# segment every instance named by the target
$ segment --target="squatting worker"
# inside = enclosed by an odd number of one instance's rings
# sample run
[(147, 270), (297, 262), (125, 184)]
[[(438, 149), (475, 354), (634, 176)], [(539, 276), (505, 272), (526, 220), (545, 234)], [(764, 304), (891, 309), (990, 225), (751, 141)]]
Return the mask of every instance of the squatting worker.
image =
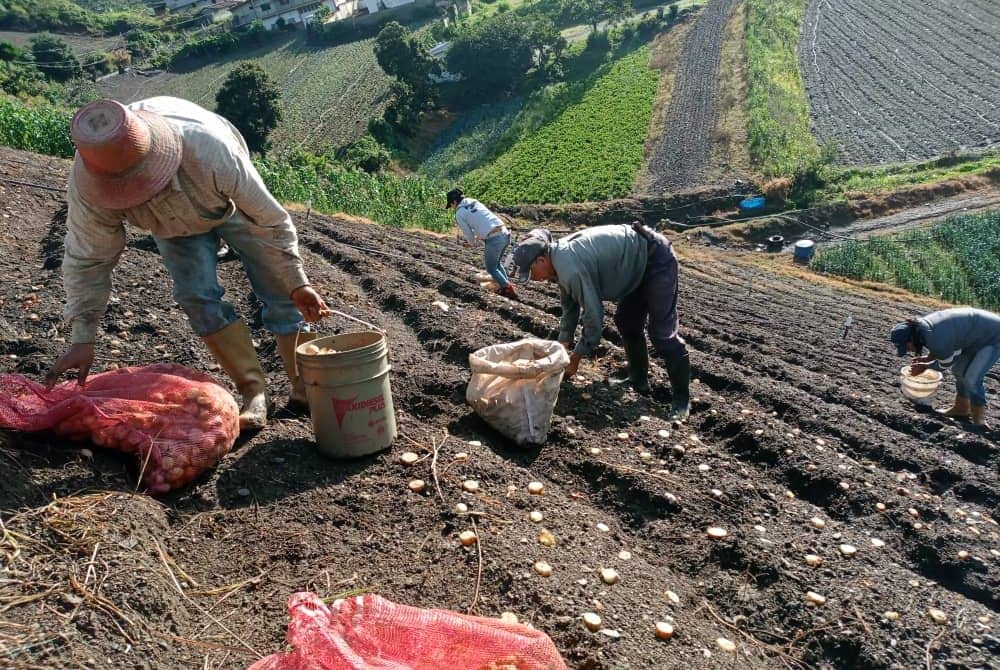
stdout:
[(502, 220), (480, 202), (472, 198), (465, 197), (461, 189), (456, 188), (448, 192), (446, 209), (454, 209), (456, 221), (461, 234), (467, 244), (471, 245), (481, 240), (485, 246), (485, 268), (498, 285), (498, 294), (511, 299), (517, 299), (516, 291), (511, 283), (503, 266), (503, 256), (511, 241), (511, 234)]
[(552, 242), (549, 235), (532, 235), (520, 242), (513, 254), (518, 280), (551, 281), (560, 284), (562, 307), (559, 340), (569, 350), (583, 309), (582, 335), (571, 355), (571, 364), (566, 370), (567, 377), (575, 374), (582, 358), (592, 353), (599, 343), (603, 327), (603, 300), (617, 301), (615, 321), (621, 335), (628, 362), (630, 382), (638, 393), (649, 394), (648, 374), (649, 362), (645, 336), (646, 323), (655, 353), (664, 361), (672, 387), (672, 417), (685, 418), (689, 412), (690, 363), (686, 344), (678, 331), (678, 261), (670, 243), (665, 237), (638, 224), (596, 226)]
[[(985, 310), (970, 308), (953, 308), (935, 312), (897, 324), (891, 329), (890, 338), (900, 357), (909, 354), (918, 356), (911, 361), (911, 374), (918, 375), (930, 368), (941, 370), (951, 369), (954, 374), (957, 392), (952, 408), (941, 413), (948, 417), (971, 418), (973, 424), (986, 427), (985, 412), (987, 403), (985, 385), (986, 375), (1000, 359), (1000, 316)], [(924, 347), (930, 352), (927, 356), (920, 356)]]
[(276, 335), (277, 347), (291, 383), (290, 406), (305, 404), (304, 387), (294, 368), (294, 343), (315, 338), (302, 321), (315, 322), (330, 313), (323, 299), (309, 284), (298, 252), (297, 235), (290, 217), (268, 191), (254, 167), (243, 137), (227, 120), (188, 101), (170, 97), (156, 97), (124, 106), (112, 100), (95, 101), (78, 110), (71, 123), (71, 134), (77, 150), (68, 185), (68, 208), (63, 271), (67, 300), (64, 316), (71, 325), (71, 347), (55, 363), (45, 379), (51, 387), (66, 370), (79, 369), (78, 382), (84, 383), (94, 358), (94, 345), (99, 323), (109, 300), (112, 272), (126, 244), (124, 220), (151, 233), (173, 281), (173, 296), (186, 313), (193, 328), (234, 383), (242, 398), (240, 428), (265, 426), (269, 407), (265, 378), (247, 327), (224, 297), (217, 275), (219, 237), (237, 252), (261, 306), (263, 327)]

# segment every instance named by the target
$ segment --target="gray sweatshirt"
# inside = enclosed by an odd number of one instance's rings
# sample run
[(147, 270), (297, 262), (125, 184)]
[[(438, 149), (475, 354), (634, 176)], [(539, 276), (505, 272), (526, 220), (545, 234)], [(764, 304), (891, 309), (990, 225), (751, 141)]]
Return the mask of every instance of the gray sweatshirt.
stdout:
[(1000, 346), (1000, 316), (988, 311), (966, 307), (946, 309), (932, 313), (918, 319), (918, 329), (923, 341), (923, 345), (930, 351), (929, 355), (945, 368), (950, 367), (955, 356), (963, 352), (973, 352), (988, 346)]
[(643, 279), (648, 258), (648, 243), (628, 225), (609, 225), (590, 228), (562, 238), (552, 245), (550, 255), (561, 291), (562, 309), (559, 340), (563, 342), (572, 341), (583, 308), (582, 335), (574, 352), (586, 357), (599, 345), (603, 328), (603, 300), (618, 301), (636, 289)]

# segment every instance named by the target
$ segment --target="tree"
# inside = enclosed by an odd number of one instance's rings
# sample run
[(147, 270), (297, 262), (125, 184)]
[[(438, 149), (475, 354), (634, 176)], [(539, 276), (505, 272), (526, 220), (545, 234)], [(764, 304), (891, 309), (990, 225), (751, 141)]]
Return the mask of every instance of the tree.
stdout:
[(419, 37), (397, 22), (391, 21), (377, 35), (374, 48), (375, 54), (381, 68), (390, 76), (397, 78), (416, 90), (431, 87), (430, 75), (441, 73), (441, 65), (439, 60), (431, 56), (428, 48)]
[(422, 40), (397, 22), (388, 22), (376, 37), (374, 51), (380, 66), (387, 74), (395, 78), (390, 88), (391, 100), (385, 112), (385, 120), (401, 132), (408, 134), (415, 130), (422, 114), (436, 107), (438, 98), (431, 76), (441, 74), (442, 70), (440, 62), (431, 56), (427, 47)]
[(277, 85), (260, 66), (250, 62), (241, 62), (234, 67), (218, 92), (216, 98), (217, 112), (229, 120), (243, 135), (251, 151), (264, 155), (270, 147), (269, 134), (281, 122), (283, 115), (280, 103), (280, 91)]
[(577, 19), (585, 22), (591, 25), (593, 32), (597, 32), (599, 23), (604, 21), (613, 22), (620, 21), (633, 13), (632, 0), (569, 0), (571, 14)]
[(37, 69), (47, 78), (54, 81), (64, 82), (83, 75), (83, 70), (80, 62), (67, 43), (60, 37), (49, 34), (42, 34), (31, 39), (29, 43)]
[(507, 93), (527, 71), (534, 67), (547, 72), (558, 70), (558, 62), (566, 43), (550, 21), (543, 19), (529, 19), (510, 12), (462, 26), (447, 55), (448, 71), (462, 74), (464, 78), (463, 86), (472, 94)]

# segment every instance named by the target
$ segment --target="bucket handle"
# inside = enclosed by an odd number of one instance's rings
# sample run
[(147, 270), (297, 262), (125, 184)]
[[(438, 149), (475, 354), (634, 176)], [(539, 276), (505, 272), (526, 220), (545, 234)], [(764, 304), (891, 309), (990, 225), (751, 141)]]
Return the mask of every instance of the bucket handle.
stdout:
[[(387, 332), (383, 329), (373, 324), (343, 312), (329, 308), (330, 313), (337, 315), (365, 326), (376, 332), (380, 333), (383, 337), (387, 337)], [(296, 337), (293, 350), (293, 367), (297, 371), (297, 360), (299, 340), (299, 336), (303, 331), (301, 327), (296, 332)], [(390, 360), (391, 353), (387, 346), (386, 355), (387, 360)]]

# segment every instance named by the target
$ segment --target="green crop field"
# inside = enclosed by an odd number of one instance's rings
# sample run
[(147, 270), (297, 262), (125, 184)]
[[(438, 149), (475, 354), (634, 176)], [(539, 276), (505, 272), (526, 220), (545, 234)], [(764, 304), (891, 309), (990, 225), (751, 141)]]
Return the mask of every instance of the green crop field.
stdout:
[(833, 247), (818, 255), (811, 265), (814, 270), (855, 279), (891, 283), (914, 292), (932, 296), (952, 303), (972, 305), (994, 310), (1000, 309), (1000, 210), (954, 217), (931, 227), (898, 235), (848, 242)]
[(435, 144), (420, 165), (419, 172), (436, 179), (455, 180), (487, 161), (497, 143), (510, 129), (525, 103), (520, 97), (495, 103), (484, 105), (465, 114), (436, 139)]
[(6, 95), (0, 95), (0, 145), (33, 152), (64, 157), (72, 157), (74, 150), (69, 133), (70, 114), (42, 105), (28, 105)]
[(539, 128), (521, 139), (492, 163), (467, 175), (463, 181), (466, 191), (485, 201), (509, 203), (557, 203), (615, 198), (627, 195), (643, 156), (643, 148), (658, 82), (658, 73), (649, 68), (649, 48), (643, 47), (603, 67), (582, 86), (579, 99)]
[(388, 80), (377, 64), (372, 47), (373, 40), (363, 40), (333, 47), (313, 47), (305, 44), (304, 37), (294, 36), (283, 42), (266, 44), (252, 50), (226, 56), (186, 72), (167, 72), (148, 77), (139, 75), (113, 77), (100, 83), (101, 93), (124, 102), (160, 95), (183, 97), (214, 110), (216, 93), (234, 65), (243, 60), (256, 62), (276, 81), (281, 92), (285, 119), (271, 136), (275, 149), (301, 148), (319, 151), (349, 143), (364, 133), (369, 117), (379, 115), (384, 105), (383, 98), (388, 89)]
[[(59, 35), (79, 57), (98, 52), (108, 51), (122, 44), (122, 39), (118, 37), (101, 37), (81, 35)], [(0, 42), (8, 42), (19, 47), (27, 47), (31, 39), (45, 33), (37, 32), (7, 31), (0, 31)]]

